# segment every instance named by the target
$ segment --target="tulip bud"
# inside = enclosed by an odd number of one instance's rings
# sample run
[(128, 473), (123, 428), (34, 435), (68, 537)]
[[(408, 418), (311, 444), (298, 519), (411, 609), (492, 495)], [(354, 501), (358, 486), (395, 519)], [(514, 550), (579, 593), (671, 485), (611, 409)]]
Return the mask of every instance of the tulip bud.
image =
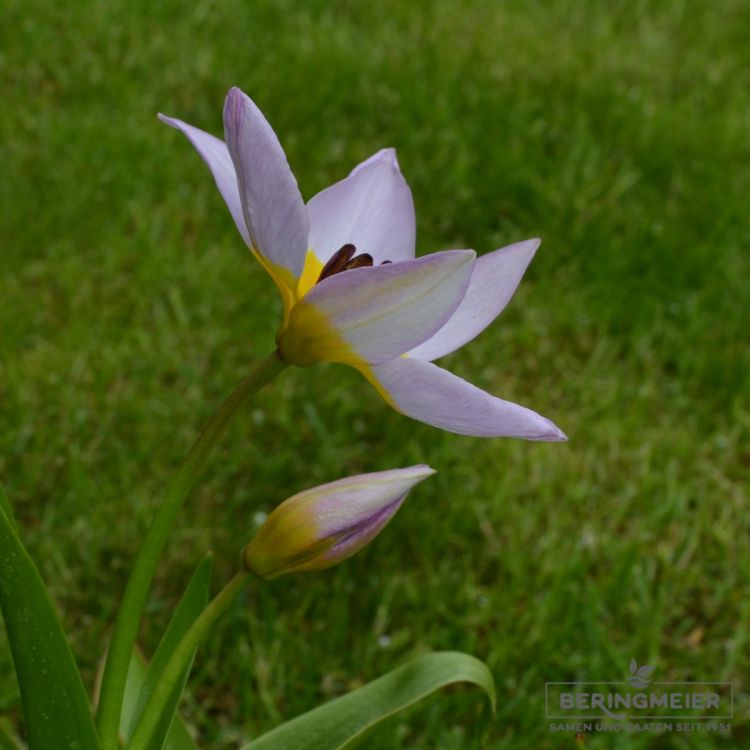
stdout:
[(288, 499), (274, 510), (244, 551), (243, 557), (246, 568), (265, 579), (272, 579), (285, 574), (325, 569), (338, 563), (356, 553), (381, 531), (399, 508), (412, 487), (435, 472), (425, 464), (411, 467), (353, 476), (306, 490)]

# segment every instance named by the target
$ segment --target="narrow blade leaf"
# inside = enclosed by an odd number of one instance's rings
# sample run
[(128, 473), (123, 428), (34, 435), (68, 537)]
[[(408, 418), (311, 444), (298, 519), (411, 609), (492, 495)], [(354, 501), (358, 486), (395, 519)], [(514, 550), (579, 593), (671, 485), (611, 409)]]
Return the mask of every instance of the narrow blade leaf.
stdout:
[(10, 522), (14, 529), (17, 529), (16, 523), (11, 506), (4, 489), (2, 482), (0, 482), (0, 511), (4, 512), (9, 522)]
[[(147, 663), (145, 657), (139, 652), (135, 652), (131, 660), (123, 703), (122, 718), (123, 725), (127, 725), (133, 722), (134, 713), (137, 706), (147, 672)], [(199, 750), (188, 729), (180, 715), (176, 714), (169, 729), (164, 750)]]
[(10, 723), (7, 719), (3, 718), (0, 721), (0, 750), (25, 750), (25, 746), (16, 735)]
[(481, 687), (487, 695), (494, 710), (495, 692), (493, 679), (486, 665), (474, 657), (459, 652), (438, 652), (419, 657), (364, 686), (340, 698), (333, 700), (274, 729), (247, 745), (243, 750), (342, 750), (351, 746), (379, 723), (441, 688), (457, 682), (469, 682)]
[(85, 691), (75, 661), (44, 583), (33, 562), (22, 544), (6, 512), (3, 508), (0, 512), (0, 605), (8, 634), (23, 704), (30, 750), (48, 750), (52, 748), (76, 748), (80, 750), (98, 750), (98, 741)]
[[(128, 722), (124, 722), (126, 741), (130, 740), (148, 699), (161, 678), (164, 669), (171, 657), (174, 650), (206, 606), (209, 598), (213, 559), (209, 553), (200, 563), (193, 574), (162, 638), (151, 662), (144, 676), (136, 705)], [(192, 659), (184, 673), (183, 678), (176, 687), (171, 699), (162, 715), (159, 727), (150, 745), (153, 750), (160, 750), (168, 733), (192, 664)]]

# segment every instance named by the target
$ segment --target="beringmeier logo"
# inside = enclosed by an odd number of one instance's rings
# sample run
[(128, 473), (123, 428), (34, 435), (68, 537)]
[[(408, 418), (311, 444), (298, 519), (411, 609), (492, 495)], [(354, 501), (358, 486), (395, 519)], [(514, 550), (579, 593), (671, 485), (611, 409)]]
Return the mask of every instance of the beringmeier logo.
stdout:
[(654, 666), (639, 664), (631, 658), (626, 679), (618, 682), (601, 681), (547, 682), (545, 686), (545, 714), (550, 731), (568, 733), (615, 732), (630, 733), (641, 732), (730, 733), (733, 714), (733, 686), (731, 682), (661, 682), (653, 680)]

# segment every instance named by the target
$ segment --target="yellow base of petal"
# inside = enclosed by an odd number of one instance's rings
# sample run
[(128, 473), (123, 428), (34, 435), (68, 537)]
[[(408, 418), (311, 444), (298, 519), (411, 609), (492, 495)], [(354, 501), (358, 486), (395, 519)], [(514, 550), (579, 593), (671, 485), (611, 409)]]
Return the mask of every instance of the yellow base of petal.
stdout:
[(367, 364), (360, 364), (355, 366), (356, 368), (370, 383), (387, 404), (396, 411), (400, 413), (401, 411), (389, 393), (380, 382), (376, 378), (371, 367)]
[(284, 361), (301, 367), (323, 361), (343, 362), (355, 366), (364, 366), (364, 362), (346, 341), (344, 341), (322, 312), (313, 305), (306, 303), (303, 298), (316, 284), (324, 265), (312, 250), (308, 250), (302, 272), (296, 281), (288, 269), (274, 264), (254, 250), (255, 256), (277, 285), (284, 305), (283, 321), (277, 337), (278, 349)]
[(286, 325), (282, 329), (277, 337), (278, 348), (283, 359), (288, 362), (300, 366), (310, 365), (322, 361), (340, 362), (355, 366), (361, 366), (365, 364), (362, 359), (341, 336), (322, 311), (303, 300), (294, 305)]
[(303, 269), (296, 286), (296, 300), (299, 301), (317, 282), (324, 267), (324, 263), (320, 261), (313, 251), (310, 248), (307, 252)]
[(287, 268), (271, 262), (255, 249), (251, 247), (252, 253), (277, 286), (282, 299), (284, 310), (282, 330), (287, 326), (292, 309), (297, 302), (316, 284), (324, 265), (317, 257), (311, 249), (307, 251), (302, 272), (298, 280)]

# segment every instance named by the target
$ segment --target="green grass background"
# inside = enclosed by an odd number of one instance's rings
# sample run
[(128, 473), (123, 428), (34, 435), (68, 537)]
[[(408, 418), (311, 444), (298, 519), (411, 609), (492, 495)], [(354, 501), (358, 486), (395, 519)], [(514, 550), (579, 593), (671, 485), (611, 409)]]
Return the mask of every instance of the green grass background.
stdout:
[[(209, 175), (184, 138), (155, 120), (160, 110), (220, 134), (223, 96), (235, 84), (255, 98), (278, 132), (307, 198), (380, 147), (394, 145), (416, 200), (419, 253), (461, 246), (484, 251), (536, 235), (544, 242), (513, 302), (496, 324), (443, 364), (493, 393), (529, 405), (555, 420), (571, 437), (565, 446), (465, 438), (434, 430), (392, 413), (357, 374), (340, 365), (288, 371), (237, 419), (179, 520), (158, 579), (141, 642), (151, 650), (194, 564), (208, 547), (216, 552), (219, 578), (228, 577), (261, 512), (300, 489), (353, 473), (428, 461), (440, 473), (418, 488), (387, 531), (361, 554), (333, 571), (260, 586), (237, 606), (199, 657), (185, 709), (206, 748), (229, 748), (428, 649), (465, 649), (489, 662), (501, 701), (484, 739), (486, 748), (574, 748), (573, 736), (550, 735), (543, 715), (546, 680), (623, 679), (630, 659), (657, 665), (656, 680), (733, 680), (736, 716), (732, 738), (667, 735), (589, 737), (588, 748), (744, 748), (750, 740), (748, 687), (750, 600), (748, 270), (750, 171), (750, 5), (744, 0), (521, 1), (191, 2), (8, 0), (0, 12), (0, 253), (0, 471), (32, 552), (61, 609), (89, 685), (109, 631), (129, 566), (164, 486), (200, 427), (229, 389), (273, 347), (280, 308), (274, 289), (241, 242)], [(479, 692), (456, 688), (394, 720), (365, 745), (374, 748), (472, 748), (482, 709)], [(0, 712), (21, 717), (4, 631), (0, 628)]]

